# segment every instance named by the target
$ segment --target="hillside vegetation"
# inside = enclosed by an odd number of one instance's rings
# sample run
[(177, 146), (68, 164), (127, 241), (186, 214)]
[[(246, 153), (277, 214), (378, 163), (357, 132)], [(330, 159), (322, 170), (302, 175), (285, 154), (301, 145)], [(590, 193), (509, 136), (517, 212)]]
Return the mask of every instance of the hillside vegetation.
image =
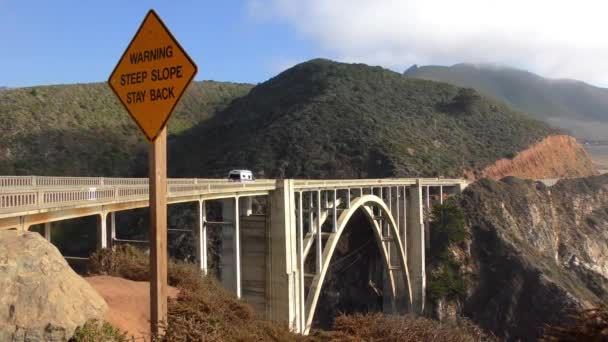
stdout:
[[(308, 341), (313, 342), (336, 341), (431, 341), (453, 342), (494, 341), (466, 320), (455, 323), (442, 323), (425, 318), (385, 316), (381, 314), (349, 315), (341, 315), (336, 321), (333, 331), (314, 330), (309, 337), (290, 333), (286, 324), (261, 320), (249, 304), (236, 298), (233, 294), (222, 288), (212, 275), (204, 276), (197, 265), (170, 261), (168, 267), (168, 284), (178, 288), (180, 292), (177, 298), (168, 300), (168, 319), (165, 336), (158, 341)], [(149, 277), (149, 258), (142, 252), (130, 246), (122, 246), (113, 250), (105, 250), (91, 256), (91, 273), (96, 274), (112, 275), (138, 281), (147, 281)], [(103, 326), (96, 328), (92, 326), (86, 334), (76, 341), (91, 341), (96, 339), (81, 338), (101, 335)], [(106, 324), (105, 330), (116, 331)]]
[(511, 156), (553, 132), (547, 125), (515, 112), (505, 105), (480, 96), (474, 91), (439, 83), (409, 78), (382, 68), (358, 64), (346, 64), (318, 59), (300, 64), (253, 88), (249, 94), (233, 102), (217, 116), (204, 122), (176, 137), (169, 151), (169, 172), (175, 176), (223, 176), (229, 168), (250, 168), (260, 177), (324, 177), (461, 176), (463, 169), (478, 170), (502, 157)]
[(445, 82), (463, 87), (471, 87), (486, 95), (505, 101), (516, 109), (532, 114), (536, 118), (544, 120), (559, 127), (570, 131), (579, 138), (601, 140), (608, 140), (608, 89), (592, 86), (583, 82), (571, 80), (557, 80), (547, 79), (526, 71), (510, 68), (485, 65), (458, 64), (450, 67), (434, 66), (412, 67), (406, 71), (404, 75), (424, 79)]
[[(3, 133), (0, 137), (0, 174), (15, 175), (109, 176), (145, 175), (146, 171), (145, 149), (146, 144), (142, 134), (105, 83), (45, 86), (4, 90), (0, 92), (0, 125)], [(177, 134), (208, 118), (235, 98), (246, 94), (251, 89), (251, 85), (217, 82), (194, 82), (187, 91), (169, 122), (169, 136)]]

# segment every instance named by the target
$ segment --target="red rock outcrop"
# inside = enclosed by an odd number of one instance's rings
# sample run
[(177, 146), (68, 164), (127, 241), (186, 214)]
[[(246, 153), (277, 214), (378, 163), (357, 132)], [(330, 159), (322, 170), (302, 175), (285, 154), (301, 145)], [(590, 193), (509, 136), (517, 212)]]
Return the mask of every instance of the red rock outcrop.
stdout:
[(496, 179), (500, 179), (506, 176), (513, 176), (530, 179), (551, 178), (581, 177), (585, 176), (596, 175), (597, 171), (590, 156), (584, 148), (573, 137), (566, 135), (551, 135), (527, 149), (518, 153), (513, 159), (501, 159), (484, 169), (481, 176)]

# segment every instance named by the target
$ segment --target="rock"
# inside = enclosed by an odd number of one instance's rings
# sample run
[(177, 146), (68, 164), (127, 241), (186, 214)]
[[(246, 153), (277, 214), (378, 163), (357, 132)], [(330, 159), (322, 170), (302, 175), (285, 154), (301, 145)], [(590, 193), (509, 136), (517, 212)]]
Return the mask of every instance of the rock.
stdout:
[(56, 247), (49, 243), (37, 233), (9, 230), (0, 232), (0, 341), (66, 341), (71, 338), (76, 328), (90, 319), (99, 319), (104, 317), (107, 306), (103, 298), (82, 278), (71, 269)]
[(608, 175), (562, 180), (552, 187), (546, 187), (541, 183), (508, 177), (499, 182), (483, 179), (471, 185), (463, 192), (461, 201), (472, 241), (469, 250), (474, 276), (468, 279), (469, 289), (464, 305), (464, 313), (483, 328), (508, 341), (535, 340), (542, 337), (544, 325), (563, 325), (571, 323), (571, 310), (586, 309), (608, 301), (608, 213)]
[(506, 158), (498, 160), (494, 164), (487, 167), (482, 171), (482, 177), (487, 177), (497, 180), (507, 176), (513, 176), (521, 178), (537, 179), (548, 178), (580, 177), (596, 175), (597, 171), (591, 158), (583, 146), (578, 143), (575, 138), (565, 135), (552, 135), (535, 144), (527, 149), (519, 153), (511, 159)]

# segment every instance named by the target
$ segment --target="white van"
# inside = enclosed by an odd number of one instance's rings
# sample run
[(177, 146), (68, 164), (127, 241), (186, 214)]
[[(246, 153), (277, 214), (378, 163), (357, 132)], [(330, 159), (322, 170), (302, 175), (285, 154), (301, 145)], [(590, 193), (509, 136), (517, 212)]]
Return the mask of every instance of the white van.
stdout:
[(241, 182), (254, 181), (253, 173), (249, 170), (232, 170), (229, 172), (228, 179), (230, 181)]

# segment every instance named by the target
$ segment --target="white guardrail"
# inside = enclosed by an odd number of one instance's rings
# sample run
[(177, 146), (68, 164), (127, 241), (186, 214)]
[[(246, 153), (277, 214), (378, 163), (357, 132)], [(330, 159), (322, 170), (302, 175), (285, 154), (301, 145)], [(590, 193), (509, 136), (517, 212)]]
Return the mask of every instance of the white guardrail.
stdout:
[[(35, 210), (40, 210), (75, 205), (92, 205), (102, 203), (123, 202), (147, 199), (149, 191), (148, 178), (65, 177), (15, 176), (0, 176), (0, 215)], [(275, 188), (276, 180), (270, 179), (260, 179), (253, 182), (231, 182), (225, 179), (177, 178), (168, 180), (167, 190), (169, 199), (182, 196), (247, 191), (269, 191)], [(412, 185), (416, 183), (416, 178), (395, 178), (391, 179), (322, 180), (295, 180), (294, 187), (297, 191), (303, 191), (317, 189), (344, 189), (349, 188)], [(466, 182), (459, 179), (423, 178), (420, 184), (436, 186), (456, 186)]]
[[(0, 214), (53, 208), (77, 204), (93, 204), (113, 202), (122, 202), (147, 199), (149, 195), (148, 178), (117, 178), (71, 177), (1, 176), (0, 181)], [(182, 196), (244, 191), (265, 191), (275, 189), (275, 180), (259, 180), (255, 182), (231, 182), (224, 179), (169, 179), (167, 189), (168, 197), (172, 198)]]
[[(60, 187), (99, 186), (109, 185), (112, 186), (122, 185), (127, 186), (148, 185), (149, 178), (117, 178), (95, 177), (57, 177), (35, 176), (0, 176), (0, 190), (12, 188), (15, 189), (30, 188), (53, 187)], [(176, 178), (168, 180), (169, 185), (187, 184), (226, 183), (226, 179), (177, 178)], [(263, 182), (270, 180), (261, 180)]]
[[(322, 188), (330, 189), (337, 188), (341, 189), (345, 188), (370, 187), (415, 185), (418, 178), (387, 178), (383, 179), (357, 179), (335, 180), (295, 180), (294, 187), (298, 190)], [(458, 179), (436, 178), (419, 178), (422, 186), (454, 186), (462, 184), (467, 184), (466, 180)]]

